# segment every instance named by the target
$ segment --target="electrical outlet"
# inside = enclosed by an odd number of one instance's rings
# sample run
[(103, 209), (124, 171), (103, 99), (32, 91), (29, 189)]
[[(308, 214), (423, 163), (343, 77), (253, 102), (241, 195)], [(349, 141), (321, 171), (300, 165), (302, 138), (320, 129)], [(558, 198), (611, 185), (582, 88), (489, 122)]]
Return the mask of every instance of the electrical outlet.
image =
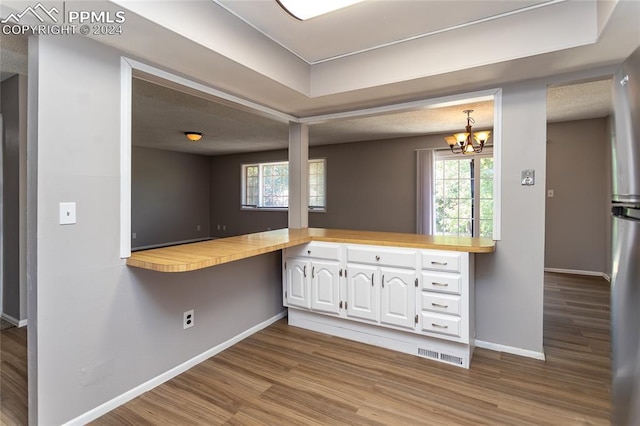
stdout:
[(194, 310), (192, 309), (183, 313), (183, 329), (186, 329), (194, 326)]
[(548, 191), (547, 189), (547, 197), (551, 198), (554, 197), (554, 191), (553, 189), (549, 189)]
[(136, 239), (137, 237), (137, 233), (133, 232), (135, 233), (132, 233), (132, 239)]
[(221, 230), (221, 226), (219, 223), (217, 226), (217, 230)]
[(196, 230), (199, 231), (201, 230), (201, 225), (197, 225)]
[(226, 231), (227, 228), (226, 225), (222, 225), (222, 230), (225, 231)]

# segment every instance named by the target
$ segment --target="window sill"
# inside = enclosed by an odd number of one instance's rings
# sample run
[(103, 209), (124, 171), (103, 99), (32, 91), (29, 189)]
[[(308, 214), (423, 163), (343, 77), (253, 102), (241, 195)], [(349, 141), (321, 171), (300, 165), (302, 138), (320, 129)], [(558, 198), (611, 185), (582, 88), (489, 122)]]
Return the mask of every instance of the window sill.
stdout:
[[(241, 207), (240, 210), (243, 211), (257, 211), (278, 212), (288, 212), (288, 208), (279, 208), (259, 207)], [(310, 213), (326, 213), (326, 209), (308, 209), (309, 214)]]

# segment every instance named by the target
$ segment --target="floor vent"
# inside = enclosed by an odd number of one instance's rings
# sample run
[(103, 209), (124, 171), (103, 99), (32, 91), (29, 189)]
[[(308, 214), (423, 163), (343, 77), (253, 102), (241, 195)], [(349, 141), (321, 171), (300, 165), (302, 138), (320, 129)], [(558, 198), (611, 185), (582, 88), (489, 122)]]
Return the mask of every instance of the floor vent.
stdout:
[(418, 355), (424, 357), (455, 365), (459, 365), (460, 366), (464, 365), (464, 359), (461, 357), (449, 354), (443, 353), (429, 349), (423, 348), (418, 348)]
[(461, 357), (456, 356), (447, 354), (442, 354), (441, 352), (440, 356), (440, 360), (451, 364), (459, 365), (463, 365), (463, 358)]
[(440, 354), (436, 351), (431, 350), (423, 348), (418, 348), (418, 355), (437, 360), (440, 359)]

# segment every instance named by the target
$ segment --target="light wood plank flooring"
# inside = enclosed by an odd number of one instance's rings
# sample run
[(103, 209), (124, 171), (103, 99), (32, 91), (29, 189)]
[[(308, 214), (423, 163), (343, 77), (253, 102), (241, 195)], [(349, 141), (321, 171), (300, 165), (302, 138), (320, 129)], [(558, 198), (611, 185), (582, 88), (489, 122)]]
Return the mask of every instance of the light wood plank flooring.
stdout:
[(463, 369), (291, 327), (282, 320), (168, 382), (95, 421), (94, 425), (190, 424), (261, 425), (406, 425), (549, 424), (560, 425), (583, 424), (608, 424), (610, 408), (609, 287), (605, 280), (547, 273), (545, 292), (545, 349), (547, 358), (544, 362), (477, 348), (469, 371)]

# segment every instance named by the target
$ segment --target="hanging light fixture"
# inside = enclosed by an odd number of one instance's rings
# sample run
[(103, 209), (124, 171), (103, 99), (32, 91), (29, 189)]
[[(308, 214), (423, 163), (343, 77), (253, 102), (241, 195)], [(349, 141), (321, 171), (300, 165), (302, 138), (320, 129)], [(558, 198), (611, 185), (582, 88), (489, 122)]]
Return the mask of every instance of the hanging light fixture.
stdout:
[(186, 137), (189, 141), (196, 142), (200, 140), (203, 136), (203, 133), (199, 132), (189, 131), (185, 132), (184, 133)]
[[(465, 132), (453, 134), (455, 135), (445, 137), (445, 139), (453, 153), (458, 154), (473, 154), (482, 152), (484, 146), (490, 135), (490, 131), (472, 132), (472, 123), (476, 123), (470, 115), (474, 110), (465, 110), (462, 112), (467, 114), (467, 123)], [(474, 143), (473, 140), (477, 141), (477, 147)]]

